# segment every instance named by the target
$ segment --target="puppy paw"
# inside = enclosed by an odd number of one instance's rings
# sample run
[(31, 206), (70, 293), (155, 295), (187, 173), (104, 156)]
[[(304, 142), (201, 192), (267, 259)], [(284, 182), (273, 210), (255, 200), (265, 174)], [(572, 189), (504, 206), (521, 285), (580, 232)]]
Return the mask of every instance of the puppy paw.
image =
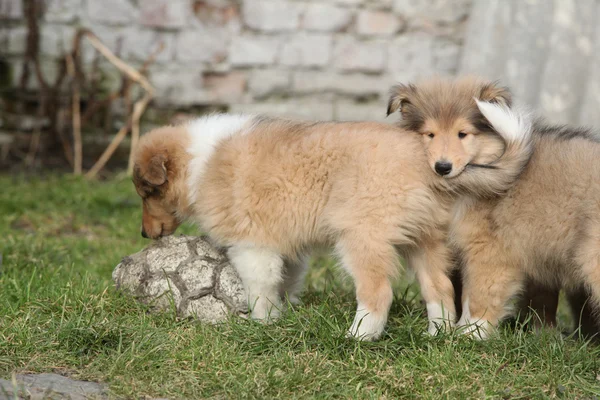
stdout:
[(277, 320), (281, 315), (283, 308), (281, 304), (273, 304), (269, 302), (269, 304), (264, 304), (267, 302), (257, 302), (252, 309), (250, 315), (251, 318), (262, 323), (267, 324), (271, 323)]
[(384, 330), (386, 319), (376, 315), (360, 313), (357, 313), (353, 323), (346, 335), (346, 337), (356, 339), (362, 341), (374, 341), (380, 338)]
[(428, 335), (435, 336), (439, 334), (449, 333), (454, 327), (454, 323), (449, 320), (430, 320), (427, 331)]
[(474, 322), (466, 321), (460, 321), (457, 325), (460, 333), (472, 339), (477, 340), (483, 340), (487, 339), (494, 330), (493, 325), (489, 321), (481, 319)]

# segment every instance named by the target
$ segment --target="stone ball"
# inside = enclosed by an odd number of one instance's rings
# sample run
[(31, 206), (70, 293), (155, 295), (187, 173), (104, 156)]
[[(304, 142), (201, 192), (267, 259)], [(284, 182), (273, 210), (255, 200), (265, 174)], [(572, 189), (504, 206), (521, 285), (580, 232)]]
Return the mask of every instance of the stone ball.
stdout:
[(224, 321), (231, 315), (247, 316), (248, 308), (246, 297), (241, 281), (236, 271), (229, 262), (223, 249), (216, 248), (206, 238), (181, 235), (165, 237), (155, 241), (138, 253), (125, 257), (113, 272), (112, 277), (117, 289), (133, 296), (140, 301), (159, 311), (176, 310), (179, 317), (192, 317), (207, 323), (218, 323)]

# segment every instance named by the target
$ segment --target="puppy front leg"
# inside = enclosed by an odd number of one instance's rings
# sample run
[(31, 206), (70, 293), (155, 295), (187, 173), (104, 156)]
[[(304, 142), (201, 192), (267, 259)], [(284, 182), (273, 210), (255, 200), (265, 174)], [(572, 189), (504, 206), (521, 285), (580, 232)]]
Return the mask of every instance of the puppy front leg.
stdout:
[(338, 242), (336, 248), (345, 269), (351, 274), (354, 279), (358, 304), (356, 314), (347, 336), (361, 340), (370, 341), (378, 339), (382, 334), (386, 324), (389, 311), (393, 298), (393, 293), (390, 280), (397, 272), (397, 254), (393, 246), (388, 244), (386, 240), (377, 241), (367, 232), (352, 238), (346, 238)]
[(492, 332), (500, 320), (509, 313), (508, 301), (523, 287), (525, 277), (523, 272), (514, 261), (504, 257), (503, 251), (495, 248), (494, 244), (486, 243), (487, 250), (473, 251), (469, 253), (463, 267), (464, 275), (463, 298), (463, 313), (457, 324), (461, 328), (463, 333), (478, 339), (486, 339)]
[(236, 245), (229, 248), (228, 253), (229, 258), (232, 264), (239, 274), (248, 298), (248, 302), (252, 318), (266, 322), (278, 318), (280, 314), (281, 308), (280, 288), (282, 284), (283, 276), (283, 259), (278, 253), (266, 248), (249, 245)]
[(452, 267), (449, 249), (446, 245), (445, 241), (440, 239), (423, 243), (408, 255), (407, 260), (410, 267), (414, 270), (420, 286), (421, 294), (426, 303), (428, 320), (429, 320), (428, 333), (434, 335), (441, 331), (446, 330), (454, 326), (456, 319), (456, 315), (454, 297), (454, 290), (450, 276), (450, 271)]

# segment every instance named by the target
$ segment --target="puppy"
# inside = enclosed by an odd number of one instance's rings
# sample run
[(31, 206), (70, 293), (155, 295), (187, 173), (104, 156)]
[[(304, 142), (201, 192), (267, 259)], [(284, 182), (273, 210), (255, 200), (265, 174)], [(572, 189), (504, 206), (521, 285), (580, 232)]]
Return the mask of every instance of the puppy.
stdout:
[[(427, 159), (421, 139), (396, 127), (374, 123), (307, 123), (240, 115), (211, 115), (182, 126), (160, 128), (143, 136), (136, 151), (134, 162), (134, 185), (143, 202), (142, 236), (155, 239), (173, 233), (183, 220), (195, 221), (218, 245), (228, 247), (229, 259), (240, 275), (248, 297), (252, 319), (269, 320), (279, 315), (284, 297), (295, 298), (302, 285), (306, 256), (312, 247), (326, 245), (334, 247), (343, 267), (354, 279), (358, 304), (349, 335), (363, 340), (375, 340), (382, 334), (393, 297), (391, 282), (398, 272), (398, 252), (405, 255), (416, 274), (426, 301), (431, 333), (435, 333), (439, 324), (454, 322), (453, 289), (448, 276), (449, 262), (445, 234), (450, 206), (457, 193), (477, 192), (490, 195), (507, 190), (530, 156), (529, 122), (498, 105), (482, 102), (476, 118), (499, 145), (494, 155), (484, 147), (474, 148), (453, 165), (452, 172), (442, 177), (427, 168)], [(471, 168), (470, 163), (489, 163), (486, 168)], [(502, 158), (500, 149), (506, 141), (506, 148)], [(489, 96), (481, 96), (482, 101), (494, 100)]]
[[(592, 305), (600, 305), (600, 180), (600, 140), (585, 130), (547, 125), (538, 119), (533, 126), (534, 152), (529, 163), (525, 164), (515, 184), (508, 189), (506, 195), (487, 199), (475, 199), (471, 196), (463, 196), (454, 204), (449, 237), (454, 246), (462, 250), (464, 265), (463, 310), (459, 325), (465, 327), (465, 331), (479, 337), (486, 337), (497, 323), (509, 312), (508, 300), (522, 289), (527, 278), (544, 288), (564, 288), (575, 294), (582, 294), (581, 286), (589, 290)], [(509, 91), (490, 83), (471, 78), (453, 81), (436, 80), (417, 86), (398, 86), (394, 90), (389, 104), (401, 102), (412, 105), (402, 109), (402, 126), (423, 135), (431, 168), (441, 175), (452, 174), (455, 162), (461, 162), (461, 157), (476, 148), (482, 153), (496, 153), (499, 147), (474, 131), (468, 143), (469, 136), (461, 135), (465, 121), (471, 121), (478, 110), (472, 99), (493, 91), (498, 102), (510, 106), (511, 100)]]

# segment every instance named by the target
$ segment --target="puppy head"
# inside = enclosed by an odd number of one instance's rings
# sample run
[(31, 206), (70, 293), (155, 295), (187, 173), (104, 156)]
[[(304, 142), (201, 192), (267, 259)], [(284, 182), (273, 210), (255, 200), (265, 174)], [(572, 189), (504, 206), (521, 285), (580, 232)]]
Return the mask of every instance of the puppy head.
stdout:
[(183, 213), (181, 205), (185, 200), (182, 189), (184, 185), (185, 174), (183, 164), (185, 157), (185, 150), (180, 132), (181, 128), (168, 127), (155, 130), (143, 136), (140, 141), (134, 157), (133, 182), (137, 192), (143, 202), (143, 211), (141, 232), (143, 237), (155, 239), (174, 233), (182, 221), (180, 217)]
[(508, 89), (499, 86), (495, 83), (479, 80), (475, 78), (464, 78), (453, 81), (437, 79), (415, 85), (398, 85), (393, 87), (388, 105), (388, 115), (399, 110), (402, 116), (400, 124), (403, 128), (413, 131), (421, 135), (428, 154), (429, 165), (437, 174), (446, 178), (452, 178), (462, 173), (467, 166), (490, 163), (502, 155), (505, 145), (504, 141), (491, 127), (477, 107), (474, 99), (494, 103), (499, 103), (511, 106), (511, 95)]

